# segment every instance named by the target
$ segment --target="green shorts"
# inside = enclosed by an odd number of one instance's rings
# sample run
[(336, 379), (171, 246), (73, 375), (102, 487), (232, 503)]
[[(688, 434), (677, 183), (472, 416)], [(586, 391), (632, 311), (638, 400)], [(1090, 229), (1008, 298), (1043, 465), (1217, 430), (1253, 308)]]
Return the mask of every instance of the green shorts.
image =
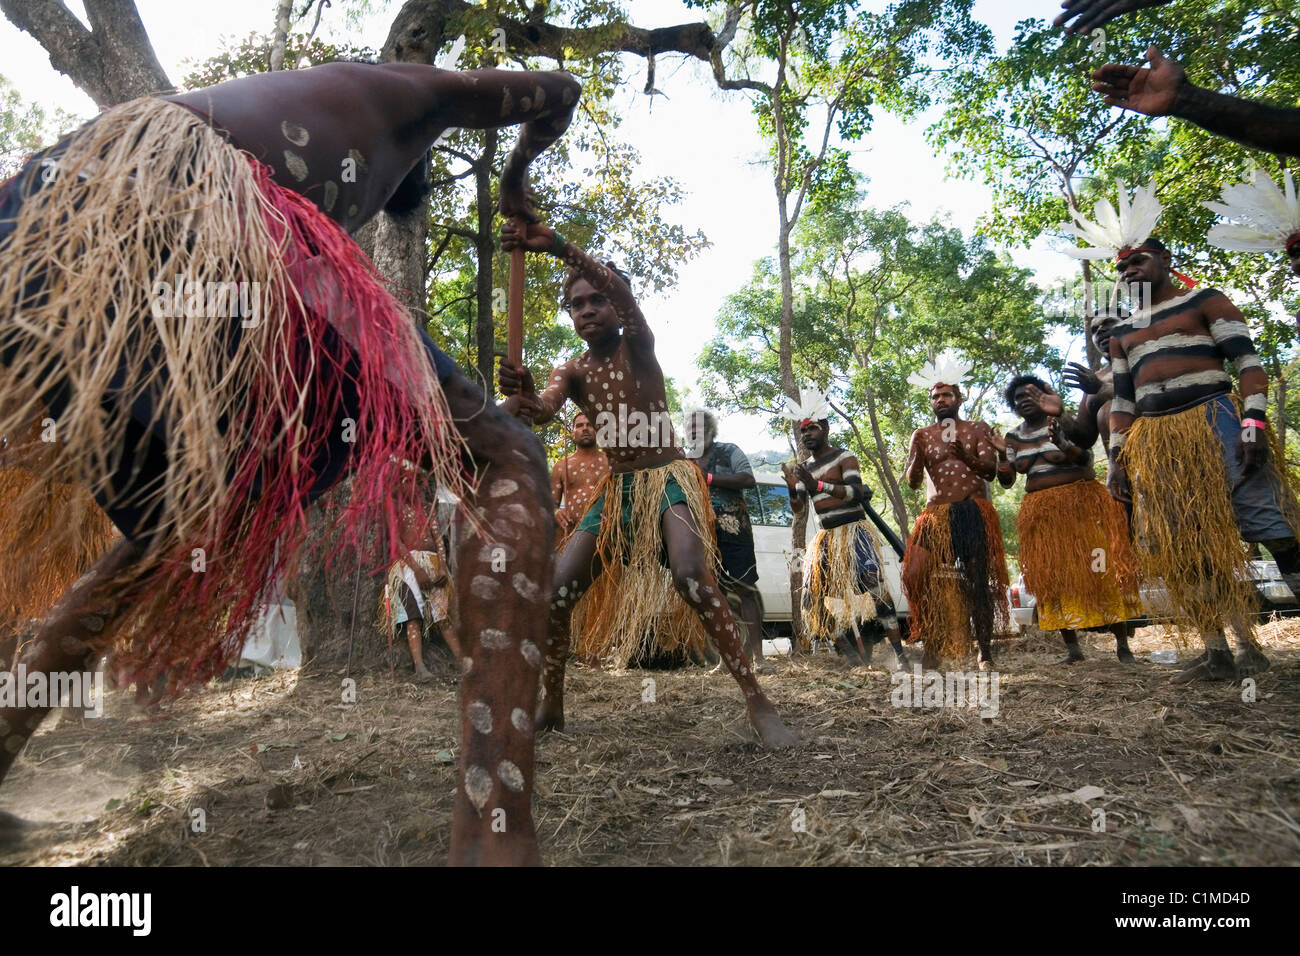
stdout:
[[(635, 471), (613, 475), (612, 480), (619, 487), (622, 500), (622, 525), (625, 532), (630, 534), (633, 504), (632, 497)], [(580, 521), (577, 531), (586, 532), (599, 536), (605, 502), (606, 492), (602, 492), (596, 499)], [(674, 504), (687, 504), (686, 494), (675, 477), (670, 475), (666, 481), (665, 488), (660, 500), (658, 512), (660, 516)], [(667, 467), (668, 463), (657, 467)]]

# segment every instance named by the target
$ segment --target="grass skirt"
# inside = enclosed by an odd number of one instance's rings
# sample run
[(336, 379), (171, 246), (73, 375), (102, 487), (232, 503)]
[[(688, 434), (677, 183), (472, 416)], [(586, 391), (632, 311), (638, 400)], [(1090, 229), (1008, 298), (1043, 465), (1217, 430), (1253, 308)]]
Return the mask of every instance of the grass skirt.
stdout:
[[(660, 523), (660, 506), (670, 476), (679, 484), (695, 522), (707, 566), (716, 569), (718, 562), (713, 513), (705, 477), (695, 465), (680, 459), (664, 466), (605, 476), (592, 500), (606, 494), (596, 552), (605, 569), (575, 608), (574, 617), (581, 626), (571, 630), (573, 650), (584, 660), (606, 660), (621, 668), (642, 654), (647, 635), (653, 634), (653, 653), (702, 658), (707, 654), (707, 634), (696, 612), (677, 594), (671, 575), (660, 559), (664, 547)], [(629, 526), (621, 521), (624, 489), (631, 485), (632, 514)]]
[(1045, 630), (1097, 628), (1142, 616), (1142, 605), (1138, 596), (1137, 566), (1123, 509), (1096, 479), (1087, 479), (1026, 494), (1018, 516), (1020, 559), (1028, 589), (1037, 599), (1039, 626)]
[(856, 624), (877, 620), (880, 605), (887, 605), (892, 618), (892, 606), (881, 570), (877, 571), (876, 586), (859, 594), (860, 575), (858, 547), (859, 535), (867, 535), (879, 563), (882, 545), (865, 520), (818, 531), (806, 557), (806, 575), (802, 608), (804, 641), (810, 644), (812, 637), (833, 639)]
[(68, 588), (110, 549), (117, 534), (110, 521), (83, 486), (43, 480), (24, 467), (0, 467), (0, 628), (18, 629), (31, 619), (42, 619)]
[[(13, 231), (0, 244), (0, 298), (8, 311), (0, 335), (8, 367), (0, 371), (0, 435), (21, 431), (36, 415), (38, 396), (57, 387), (66, 404), (58, 416), (58, 451), (44, 477), (82, 482), (114, 513), (113, 475), (129, 474), (145, 456), (145, 443), (127, 435), (133, 412), (148, 441), (165, 447), (160, 474), (137, 504), (149, 517), (135, 537), (149, 548), (123, 596), (127, 609), (102, 636), (135, 679), (148, 680), (174, 667), (175, 687), (218, 673), (235, 658), (278, 577), (298, 567), (306, 539), (308, 504), (338, 472), (322, 475), (321, 462), (341, 429), (351, 429), (352, 492), (335, 549), (359, 548), (372, 568), (399, 558), (399, 517), (408, 508), (420, 515), (430, 476), (403, 482), (402, 461), (431, 459), (439, 481), (459, 496), (469, 492), (451, 415), (413, 323), (349, 235), (302, 196), (274, 183), (271, 169), (239, 150), (186, 108), (148, 97), (110, 109), (57, 146), (58, 176), (38, 189), (29, 175), (12, 188), (27, 188)], [(214, 316), (168, 315), (169, 285), (178, 276), (191, 292), (233, 282), (252, 287), (248, 311)]]
[(1219, 441), (1202, 404), (1175, 414), (1139, 417), (1131, 427), (1120, 460), (1128, 474), (1133, 492), (1133, 538), (1141, 575), (1146, 582), (1165, 584), (1172, 606), (1175, 626), (1213, 633), (1227, 623), (1245, 640), (1252, 634), (1251, 615), (1259, 602), (1250, 580), (1247, 556), (1234, 513)]
[(903, 577), (910, 613), (909, 643), (921, 640), (941, 659), (958, 659), (966, 654), (975, 635), (974, 623), (979, 614), (992, 621), (992, 635), (1012, 632), (1007, 596), (1008, 580), (999, 518), (992, 502), (984, 498), (926, 507), (915, 524), (905, 554)]

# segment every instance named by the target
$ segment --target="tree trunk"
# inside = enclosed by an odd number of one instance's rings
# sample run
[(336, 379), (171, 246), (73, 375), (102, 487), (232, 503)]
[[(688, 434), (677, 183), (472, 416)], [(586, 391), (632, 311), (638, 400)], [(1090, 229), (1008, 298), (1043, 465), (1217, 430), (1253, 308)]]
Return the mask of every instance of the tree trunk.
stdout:
[(278, 71), (283, 70), (288, 36), (290, 28), (290, 17), (292, 5), (292, 0), (279, 0), (277, 8), (274, 34), (270, 54), (270, 71)]
[[(383, 585), (382, 574), (369, 573), (379, 569), (363, 567), (362, 557), (350, 549), (341, 553), (330, 570), (321, 562), (304, 562), (289, 595), (297, 605), (299, 639), (302, 646), (305, 666), (321, 669), (341, 668), (347, 660), (349, 640), (354, 644), (353, 667), (380, 660), (387, 647), (387, 640), (375, 627), (379, 598)], [(402, 219), (382, 213), (360, 230), (356, 238), (419, 327), (424, 327), (429, 225), (427, 205)], [(409, 2), (394, 23), (381, 57), (385, 62), (413, 62), (431, 64), (442, 44), (443, 18), (427, 16), (416, 23), (407, 15), (409, 8), (426, 5)], [(328, 546), (333, 525), (330, 518), (350, 495), (350, 481), (327, 495), (313, 508), (311, 541), (316, 551)], [(352, 613), (354, 590), (357, 595), (355, 619)], [(360, 586), (356, 586), (360, 566)]]
[(85, 0), (85, 8), (90, 30), (60, 2), (53, 0), (0, 0), (0, 9), (15, 26), (33, 36), (48, 53), (52, 67), (67, 76), (102, 109), (145, 95), (173, 89), (173, 85), (158, 61), (133, 0)]
[(906, 503), (899, 484), (890, 464), (889, 450), (879, 423), (874, 392), (868, 388), (866, 395), (867, 409), (877, 450), (877, 467), (880, 474), (902, 539), (906, 541), (910, 534), (910, 530)]
[[(1285, 453), (1287, 422), (1286, 406), (1288, 385), (1284, 374), (1279, 374), (1276, 379), (1277, 383), (1276, 390), (1276, 401), (1277, 405), (1276, 416), (1276, 431), (1280, 446)], [(1280, 461), (1279, 469), (1285, 468), (1285, 463)]]
[(1084, 299), (1083, 329), (1085, 342), (1086, 360), (1089, 368), (1095, 371), (1101, 367), (1101, 355), (1092, 338), (1092, 316), (1094, 312), (1095, 294), (1092, 275), (1091, 264), (1090, 260), (1082, 260), (1082, 279)]

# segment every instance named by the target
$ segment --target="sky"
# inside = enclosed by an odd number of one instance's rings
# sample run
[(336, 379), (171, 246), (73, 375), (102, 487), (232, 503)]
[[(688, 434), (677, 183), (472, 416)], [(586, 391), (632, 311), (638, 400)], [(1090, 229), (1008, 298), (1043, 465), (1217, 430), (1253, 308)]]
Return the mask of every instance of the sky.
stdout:
[[(777, 208), (768, 170), (760, 163), (765, 153), (747, 102), (740, 95), (717, 92), (707, 66), (684, 58), (659, 58), (655, 85), (667, 95), (650, 98), (640, 92), (645, 67), (639, 57), (630, 59), (631, 82), (616, 105), (624, 119), (619, 135), (641, 150), (643, 177), (672, 176), (682, 184), (687, 198), (670, 215), (692, 229), (701, 228), (713, 246), (680, 270), (678, 283), (669, 291), (643, 300), (643, 310), (655, 331), (660, 362), (689, 397), (697, 399), (695, 358), (714, 333), (714, 319), (726, 297), (749, 281), (754, 261), (776, 252)], [(865, 201), (880, 208), (907, 202), (909, 215), (920, 223), (936, 216), (969, 233), (990, 205), (990, 193), (981, 183), (947, 178), (944, 160), (923, 139), (936, 113), (905, 123), (881, 111), (876, 115), (871, 133), (852, 147), (855, 166), (868, 177)], [(186, 72), (184, 61), (199, 61), (219, 50), (221, 36), (240, 38), (255, 30), (268, 33), (273, 20), (271, 0), (138, 0), (137, 6), (163, 66), (174, 80)], [(40, 44), (0, 17), (0, 72), (28, 99), (87, 117), (95, 113), (93, 102), (51, 66)], [(975, 15), (993, 29), (999, 49), (1007, 47), (1017, 21), (1030, 16), (1053, 17), (1056, 0), (977, 0)], [(628, 4), (633, 24), (650, 28), (697, 20), (700, 14), (676, 0), (634, 0)], [(780, 446), (761, 418), (730, 415), (723, 420), (719, 438), (755, 451)], [(1017, 263), (1034, 271), (1043, 287), (1072, 273), (1073, 263), (1038, 241), (1029, 251), (1017, 250)], [(400, 3), (373, 3), (380, 11), (349, 37), (354, 43), (378, 48)], [(337, 6), (325, 14), (320, 33), (328, 39), (345, 35)], [(1053, 342), (1075, 360), (1082, 348), (1081, 336)], [(79, 2), (68, 0), (68, 7), (85, 19)]]

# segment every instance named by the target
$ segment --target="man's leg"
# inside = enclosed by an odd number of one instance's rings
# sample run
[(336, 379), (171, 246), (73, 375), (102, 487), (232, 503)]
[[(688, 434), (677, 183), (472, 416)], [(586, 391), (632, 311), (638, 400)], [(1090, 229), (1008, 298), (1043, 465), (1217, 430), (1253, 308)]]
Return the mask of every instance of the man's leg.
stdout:
[(428, 671), (423, 658), (422, 621), (417, 619), (406, 621), (406, 626), (408, 645), (412, 656), (416, 680), (431, 680), (434, 676)]
[(554, 525), (549, 477), (541, 444), (530, 431), (486, 400), (482, 391), (453, 370), (444, 376), (444, 392), (479, 479), (477, 496), (462, 506), (477, 516), (482, 534), (465, 534), (457, 553), (456, 600), (460, 615), (462, 646), (460, 786), (456, 798), (449, 862), (454, 865), (541, 863), (530, 811), (534, 769), (534, 710), (546, 631), (546, 602), (551, 589)]
[[(142, 552), (135, 543), (125, 540), (115, 546), (72, 586), (46, 616), (30, 644), (22, 651), (17, 662), (25, 665), (28, 674), (80, 670), (93, 663), (87, 642), (103, 632), (108, 623), (121, 612), (110, 589), (113, 579), (139, 559)], [(0, 782), (4, 778), (20, 750), (48, 713), (49, 707), (11, 707), (0, 709)]]
[[(539, 730), (562, 730), (564, 726), (563, 692), (565, 671), (570, 644), (570, 624), (574, 607), (603, 571), (603, 567), (596, 555), (598, 537), (587, 531), (574, 531), (557, 563), (550, 601), (548, 635), (545, 640), (542, 675), (542, 696), (537, 705), (537, 726)], [(605, 507), (616, 507), (607, 500)]]
[(758, 597), (754, 590), (743, 586), (739, 591), (741, 619), (746, 628), (747, 640), (745, 645), (746, 655), (756, 669), (763, 665), (763, 641), (761, 617)]
[(685, 503), (676, 503), (661, 515), (660, 525), (675, 586), (681, 596), (700, 617), (702, 623), (714, 641), (724, 662), (744, 693), (750, 721), (761, 740), (768, 746), (781, 747), (794, 746), (794, 739), (759, 686), (752, 670), (746, 662), (740, 634), (728, 604), (717, 585), (712, 569), (708, 567), (693, 515)]
[(1060, 663), (1067, 664), (1073, 664), (1085, 659), (1078, 642), (1077, 632), (1072, 629), (1061, 629), (1060, 633), (1067, 650), (1067, 657)]
[(1135, 663), (1136, 660), (1129, 647), (1129, 640), (1136, 629), (1131, 622), (1120, 622), (1111, 625), (1110, 630), (1115, 637), (1116, 645), (1116, 655), (1119, 661), (1126, 663)]

